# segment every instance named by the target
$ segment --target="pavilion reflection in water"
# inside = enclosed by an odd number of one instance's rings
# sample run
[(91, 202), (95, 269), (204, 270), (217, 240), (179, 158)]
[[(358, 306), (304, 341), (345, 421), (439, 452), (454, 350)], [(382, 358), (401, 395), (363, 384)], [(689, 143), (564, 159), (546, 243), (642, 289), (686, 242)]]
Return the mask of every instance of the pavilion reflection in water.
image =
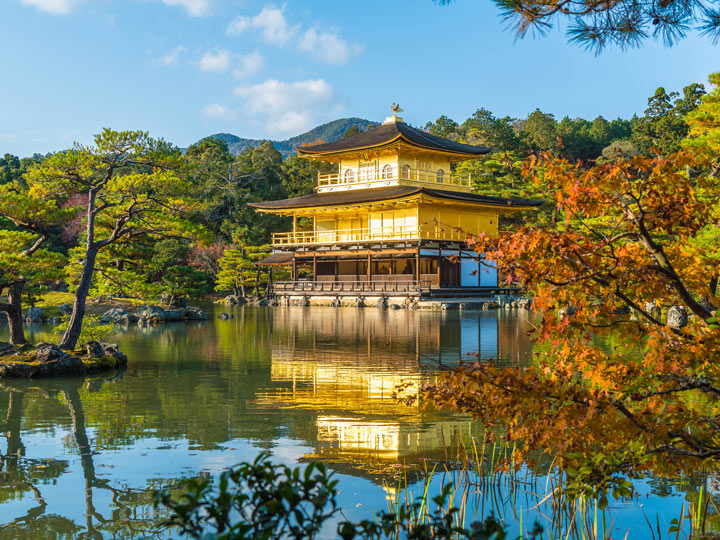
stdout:
[[(256, 406), (316, 410), (314, 451), (306, 455), (306, 459), (327, 461), (344, 473), (387, 479), (402, 464), (420, 467), (423, 459), (443, 459), (460, 437), (466, 444), (482, 430), (472, 419), (426, 407), (418, 397), (421, 385), (434, 381), (440, 371), (457, 365), (461, 361), (497, 359), (519, 365), (530, 356), (529, 344), (519, 345), (515, 337), (518, 326), (516, 317), (504, 325), (506, 317), (503, 312), (455, 312), (387, 311), (371, 309), (316, 309), (280, 308), (273, 317), (271, 380), (278, 385), (273, 391), (258, 395)], [(399, 398), (416, 397), (412, 405), (404, 404)]]

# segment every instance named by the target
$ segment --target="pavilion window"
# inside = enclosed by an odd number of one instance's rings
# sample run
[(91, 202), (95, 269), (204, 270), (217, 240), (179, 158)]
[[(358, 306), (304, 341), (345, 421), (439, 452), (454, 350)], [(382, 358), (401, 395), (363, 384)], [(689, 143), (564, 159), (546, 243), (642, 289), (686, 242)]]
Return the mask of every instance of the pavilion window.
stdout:
[(393, 178), (394, 174), (394, 167), (389, 164), (385, 164), (382, 170), (382, 178), (385, 179), (389, 179)]
[(436, 173), (436, 182), (439, 183), (443, 183), (445, 173), (443, 169), (438, 169)]
[(405, 179), (410, 179), (410, 176), (411, 170), (410, 166), (406, 164), (402, 168), (402, 178)]
[(346, 169), (344, 173), (344, 182), (347, 183), (353, 183), (355, 180), (355, 171), (352, 169)]
[(367, 181), (374, 180), (376, 176), (376, 169), (375, 162), (361, 162), (359, 165), (359, 181)]
[(431, 181), (432, 169), (432, 162), (428, 162), (418, 161), (418, 176), (417, 180), (424, 181)]

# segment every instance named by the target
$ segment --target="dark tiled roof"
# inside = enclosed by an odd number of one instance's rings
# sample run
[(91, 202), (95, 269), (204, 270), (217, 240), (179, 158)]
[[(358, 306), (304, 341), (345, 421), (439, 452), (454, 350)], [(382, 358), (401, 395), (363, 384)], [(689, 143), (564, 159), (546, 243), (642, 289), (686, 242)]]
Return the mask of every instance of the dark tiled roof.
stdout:
[(255, 263), (256, 265), (267, 266), (283, 265), (290, 264), (293, 259), (293, 253), (285, 252), (276, 252), (260, 260)]
[(387, 187), (319, 193), (282, 200), (253, 203), (248, 203), (251, 207), (270, 210), (309, 208), (314, 207), (357, 204), (402, 198), (422, 193), (439, 198), (497, 206), (516, 207), (539, 206), (543, 201), (519, 199), (510, 199), (480, 195), (471, 193), (464, 193), (400, 185)]
[(535, 207), (540, 206), (545, 201), (528, 199), (513, 199), (481, 195), (481, 194), (457, 192), (422, 188), (423, 192), (431, 196), (447, 199), (481, 203), (497, 206), (516, 206), (526, 207), (524, 206)]
[(381, 146), (401, 138), (414, 145), (429, 149), (469, 155), (481, 155), (490, 152), (490, 148), (459, 143), (433, 135), (412, 127), (403, 122), (396, 122), (386, 124), (338, 141), (305, 147), (301, 147), (297, 149), (300, 154), (313, 155), (319, 155)]

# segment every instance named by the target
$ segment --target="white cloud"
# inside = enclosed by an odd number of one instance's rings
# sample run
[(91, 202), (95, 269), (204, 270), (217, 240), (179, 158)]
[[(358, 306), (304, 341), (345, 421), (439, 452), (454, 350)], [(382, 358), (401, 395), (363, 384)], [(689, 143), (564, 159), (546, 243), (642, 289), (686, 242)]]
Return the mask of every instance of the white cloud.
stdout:
[(178, 64), (180, 55), (187, 50), (181, 45), (180, 45), (165, 55), (157, 59), (157, 62), (163, 65), (168, 66), (173, 66)]
[(279, 8), (272, 6), (266, 6), (259, 14), (253, 17), (240, 16), (231, 21), (225, 33), (232, 36), (238, 36), (251, 29), (258, 31), (265, 42), (279, 46), (292, 45), (301, 51), (329, 64), (340, 65), (347, 63), (353, 55), (359, 54), (364, 48), (360, 45), (350, 45), (335, 31), (320, 30), (313, 28), (303, 31), (300, 24), (291, 25), (285, 15), (285, 7)]
[(206, 52), (198, 62), (201, 71), (208, 72), (223, 72), (228, 70), (231, 66), (231, 55), (229, 51), (220, 49), (215, 52)]
[(231, 22), (226, 30), (228, 34), (234, 36), (238, 36), (250, 28), (258, 30), (265, 41), (275, 45), (285, 45), (296, 35), (299, 30), (299, 25), (291, 26), (286, 19), (284, 12), (284, 8), (277, 8), (273, 6), (267, 6), (257, 15), (253, 17), (238, 17)]
[(282, 82), (274, 79), (270, 79), (262, 83), (248, 86), (242, 86), (235, 89), (235, 94), (245, 99), (244, 110), (249, 116), (263, 122), (267, 131), (271, 133), (296, 134), (313, 126), (319, 119), (323, 119), (338, 112), (338, 107), (332, 105), (335, 100), (335, 92), (331, 85), (322, 79), (311, 79), (293, 82)]
[(234, 111), (222, 105), (217, 103), (213, 103), (205, 107), (202, 112), (205, 115), (212, 118), (229, 119), (233, 117), (235, 113)]
[(227, 34), (233, 36), (238, 36), (245, 32), (251, 25), (251, 19), (243, 16), (239, 16), (230, 22), (226, 31)]
[(77, 5), (82, 1), (80, 0), (20, 0), (22, 4), (33, 7), (46, 12), (59, 15), (67, 14)]
[(299, 50), (306, 52), (319, 59), (330, 64), (339, 65), (347, 63), (353, 55), (358, 54), (362, 51), (362, 47), (357, 45), (351, 47), (348, 43), (337, 34), (320, 30), (310, 29), (303, 33), (299, 40), (298, 45)]
[(264, 58), (258, 50), (256, 50), (246, 55), (242, 55), (238, 57), (236, 65), (234, 69), (234, 75), (239, 78), (246, 78), (258, 72), (264, 65)]
[(212, 0), (161, 0), (165, 5), (183, 7), (191, 17), (201, 17), (209, 14), (212, 7)]

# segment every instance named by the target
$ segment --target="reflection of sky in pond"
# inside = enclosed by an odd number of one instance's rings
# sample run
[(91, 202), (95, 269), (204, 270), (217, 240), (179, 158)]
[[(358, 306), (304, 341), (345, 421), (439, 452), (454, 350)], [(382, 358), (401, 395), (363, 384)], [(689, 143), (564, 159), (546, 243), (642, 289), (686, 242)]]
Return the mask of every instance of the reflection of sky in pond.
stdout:
[[(129, 329), (113, 337), (131, 359), (127, 372), (88, 379), (0, 381), (0, 424), (5, 417), (0, 446), (4, 456), (0, 482), (0, 538), (74, 537), (88, 529), (103, 537), (132, 538), (163, 519), (152, 511), (150, 492), (161, 487), (176, 488), (179, 479), (202, 474), (214, 475), (238, 461), (253, 459), (260, 450), (269, 449), (280, 463), (295, 464), (317, 459), (327, 462), (340, 478), (340, 503), (348, 519), (368, 518), (373, 508), (384, 508), (399, 479), (407, 474), (415, 490), (422, 489), (418, 479), (429, 463), (444, 461), (450, 446), (482, 437), (482, 428), (466, 416), (398, 403), (393, 397), (399, 383), (407, 383), (399, 394), (411, 396), (438, 371), (477, 358), (499, 358), (507, 365), (520, 366), (531, 360), (526, 315), (505, 311), (436, 312), (341, 308), (234, 308), (234, 320)], [(697, 485), (678, 487), (658, 481), (640, 482), (640, 500), (614, 503), (611, 514), (620, 537), (630, 528), (629, 538), (651, 538), (643, 512), (666, 533), (671, 519), (677, 517), (687, 492), (696, 495)], [(481, 512), (492, 508), (514, 524), (513, 512), (522, 512), (526, 528), (539, 513), (529, 510), (545, 495), (530, 495), (544, 486), (519, 489), (512, 504), (509, 489), (475, 495)], [(44, 326), (32, 326), (28, 334), (35, 341), (53, 339)], [(432, 489), (438, 488), (443, 476), (435, 473)], [(91, 449), (77, 447), (85, 439)], [(646, 494), (664, 491), (664, 496)]]

